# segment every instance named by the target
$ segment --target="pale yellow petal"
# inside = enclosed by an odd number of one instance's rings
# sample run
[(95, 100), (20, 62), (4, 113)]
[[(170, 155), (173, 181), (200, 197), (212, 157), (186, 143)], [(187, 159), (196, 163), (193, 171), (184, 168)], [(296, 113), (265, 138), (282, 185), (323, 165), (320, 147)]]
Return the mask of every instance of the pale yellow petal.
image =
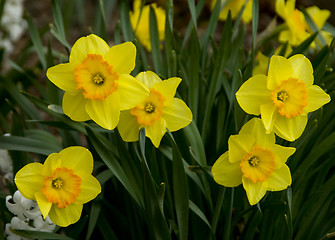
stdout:
[(58, 153), (53, 153), (48, 156), (44, 163), (44, 166), (42, 174), (45, 176), (52, 176), (54, 172), (56, 169), (61, 167), (62, 166), (61, 161), (61, 155)]
[(152, 88), (158, 91), (165, 99), (164, 105), (168, 105), (170, 101), (174, 98), (177, 88), (181, 81), (181, 78), (173, 77), (166, 80), (164, 80), (158, 83), (154, 84)]
[(17, 172), (14, 179), (16, 185), (21, 194), (26, 198), (33, 200), (35, 200), (35, 193), (39, 191), (43, 188), (45, 176), (41, 174), (43, 170), (43, 165), (35, 162), (36, 163), (30, 163), (26, 165)]
[(76, 222), (80, 219), (83, 206), (82, 204), (71, 204), (67, 206), (64, 208), (58, 208), (56, 204), (51, 207), (49, 214), (50, 220), (57, 225), (61, 227), (67, 227), (67, 226)]
[(306, 9), (307, 13), (309, 14), (313, 21), (319, 29), (321, 29), (327, 20), (330, 16), (331, 15), (330, 11), (325, 9), (326, 10), (321, 10), (316, 6), (312, 6), (307, 8)]
[(262, 199), (266, 192), (267, 188), (267, 183), (265, 182), (259, 182), (253, 183), (250, 179), (243, 177), (242, 176), (242, 180), (243, 186), (247, 194), (248, 202), (249, 200), (250, 205), (254, 205), (256, 204)]
[(310, 86), (312, 87), (307, 88), (308, 95), (307, 100), (307, 106), (303, 109), (304, 113), (307, 113), (315, 111), (321, 107), (331, 101), (329, 94), (325, 93), (323, 89), (316, 85)]
[(83, 172), (89, 174), (91, 174), (93, 170), (93, 157), (91, 153), (87, 148), (79, 146), (73, 146), (66, 148), (59, 152), (59, 154), (61, 157), (61, 162), (62, 166), (73, 170), (75, 175), (79, 172)]
[(267, 82), (267, 77), (264, 75), (260, 74), (254, 76), (250, 78), (245, 82), (244, 82), (240, 88), (236, 93), (236, 97), (237, 101), (242, 109), (249, 114), (259, 115), (260, 113), (260, 105), (268, 103), (271, 99), (271, 93), (267, 88), (266, 86)]
[(141, 72), (138, 74), (137, 74), (135, 78), (142, 82), (143, 84), (149, 88), (152, 88), (154, 84), (161, 82), (162, 82), (162, 79), (155, 73), (151, 71), (144, 71), (146, 72)]
[(105, 58), (105, 59), (109, 64), (113, 66), (113, 71), (115, 71), (118, 75), (121, 74), (128, 74), (135, 68), (136, 49), (135, 45), (131, 42), (126, 42), (121, 44), (112, 46), (108, 52)]
[(251, 21), (252, 17), (252, 2), (254, 1), (250, 0), (249, 0), (246, 5), (244, 10), (242, 14), (242, 21), (245, 23), (249, 23)]
[(54, 84), (61, 89), (65, 91), (73, 92), (75, 93), (80, 91), (77, 88), (77, 84), (75, 80), (75, 76), (73, 72), (77, 65), (76, 63), (65, 63), (63, 64), (59, 64), (48, 69), (46, 74), (49, 80)]
[(138, 105), (144, 101), (147, 97), (150, 92), (150, 90), (141, 82), (135, 78), (130, 75), (126, 74), (122, 74), (121, 76), (120, 74), (118, 81), (117, 80), (118, 86), (118, 90), (117, 90), (120, 96), (120, 109), (123, 110), (129, 109), (134, 107)]
[(271, 90), (273, 90), (273, 89), (281, 84), (281, 81), (286, 80), (292, 77), (293, 71), (294, 71), (290, 60), (289, 60), (284, 57), (275, 55), (271, 57), (269, 65), (267, 83), (267, 88)]
[(91, 119), (89, 115), (87, 113), (85, 107), (86, 103), (88, 100), (84, 98), (83, 94), (80, 91), (79, 93), (74, 95), (68, 92), (65, 92), (63, 98), (62, 105), (64, 113), (72, 119), (72, 120), (77, 121), (86, 121)]
[(289, 58), (290, 63), (291, 62), (293, 69), (292, 78), (296, 78), (301, 81), (305, 83), (306, 87), (308, 87), (312, 85), (314, 81), (313, 70), (312, 64), (311, 63), (308, 58), (301, 54), (297, 54)]
[(227, 187), (234, 187), (239, 186), (242, 182), (242, 173), (239, 162), (231, 163), (228, 159), (228, 151), (226, 152), (220, 156), (214, 164), (211, 171), (213, 175), (214, 179), (217, 183)]
[(270, 191), (278, 191), (286, 189), (292, 182), (290, 170), (286, 164), (284, 164), (281, 168), (274, 170), (266, 181), (267, 181), (268, 187), (267, 189)]
[(296, 149), (293, 147), (284, 147), (273, 143), (267, 145), (267, 149), (271, 151), (275, 156), (275, 159), (276, 169), (278, 169), (282, 167), (290, 156), (293, 155)]
[(261, 114), (261, 118), (264, 124), (265, 130), (266, 128), (266, 133), (268, 133), (272, 132), (274, 124), (276, 120), (278, 115), (279, 115), (277, 109), (275, 105), (271, 102), (272, 103), (265, 104), (260, 106)]
[(39, 208), (42, 214), (44, 219), (46, 218), (49, 213), (50, 210), (52, 206), (52, 202), (49, 202), (46, 197), (43, 193), (44, 192), (40, 191), (35, 193), (35, 198), (37, 202)]
[(153, 125), (149, 126), (145, 126), (145, 133), (148, 138), (150, 138), (153, 144), (156, 148), (158, 148), (160, 144), (162, 138), (166, 132), (166, 122), (161, 118), (153, 123)]
[(83, 204), (88, 202), (94, 199), (101, 191), (101, 186), (98, 180), (93, 176), (89, 174), (79, 174), (79, 175), (81, 178), (81, 182), (80, 191), (75, 203), (78, 204)]
[(254, 136), (240, 133), (241, 134), (235, 135), (231, 135), (228, 140), (229, 158), (229, 162), (232, 163), (241, 162), (246, 153), (251, 151), (252, 148), (255, 142), (255, 140)]
[(303, 132), (307, 124), (308, 119), (307, 115), (300, 115), (294, 118), (290, 119), (285, 117), (278, 114), (274, 127), (274, 132), (280, 137), (288, 141), (293, 141), (299, 138)]
[(69, 61), (71, 63), (80, 63), (86, 58), (88, 54), (97, 54), (103, 56), (105, 56), (109, 50), (110, 49), (107, 43), (101, 38), (96, 35), (92, 34), (91, 34), (86, 37), (82, 37), (75, 42), (71, 50)]
[(254, 118), (250, 120), (245, 124), (244, 124), (239, 133), (239, 135), (244, 134), (248, 135), (252, 135), (254, 139), (254, 143), (264, 147), (269, 143), (275, 143), (275, 136), (273, 132), (267, 134), (263, 123), (261, 119), (257, 118)]
[(170, 103), (169, 105), (162, 108), (162, 118), (165, 119), (167, 126), (168, 129), (172, 132), (172, 131), (176, 131), (187, 126), (192, 120), (192, 113), (185, 103), (185, 102), (180, 99), (176, 98), (174, 98)]
[(276, 13), (281, 17), (284, 19), (287, 17), (286, 9), (285, 4), (285, 0), (276, 0), (275, 9), (276, 9)]
[(138, 141), (139, 136), (139, 132), (140, 126), (137, 121), (136, 117), (134, 115), (130, 114), (130, 110), (125, 110), (127, 111), (122, 111), (120, 114), (120, 118), (119, 123), (117, 127), (123, 141), (130, 142)]
[(103, 101), (96, 100), (92, 100), (87, 102), (86, 106), (86, 110), (92, 120), (102, 127), (106, 129), (111, 130), (115, 128), (119, 121), (120, 109), (120, 104), (119, 93), (115, 92), (111, 94)]

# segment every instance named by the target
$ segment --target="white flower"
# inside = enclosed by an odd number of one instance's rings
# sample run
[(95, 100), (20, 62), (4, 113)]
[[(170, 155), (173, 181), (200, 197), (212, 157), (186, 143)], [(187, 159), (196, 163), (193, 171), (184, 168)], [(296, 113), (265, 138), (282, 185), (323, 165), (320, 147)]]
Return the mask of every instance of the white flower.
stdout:
[(40, 215), (41, 215), (41, 213), (36, 202), (28, 199), (24, 198), (19, 191), (16, 191), (13, 196), (14, 197), (8, 196), (6, 198), (6, 205), (9, 210), (14, 214), (18, 216), (21, 220), (25, 220), (26, 218), (33, 219)]
[(10, 223), (6, 224), (6, 227), (5, 232), (8, 236), (7, 235), (7, 240), (19, 240), (23, 239), (24, 240), (28, 240), (27, 238), (23, 238), (23, 237), (17, 235), (10, 231), (10, 229), (28, 230), (34, 230), (34, 228), (30, 227), (28, 223), (28, 222), (18, 218), (19, 217), (13, 217)]
[(48, 215), (44, 221), (41, 215), (37, 217), (34, 220), (33, 224), (36, 229), (36, 230), (41, 231), (48, 232), (52, 232), (55, 228), (56, 226), (50, 219)]

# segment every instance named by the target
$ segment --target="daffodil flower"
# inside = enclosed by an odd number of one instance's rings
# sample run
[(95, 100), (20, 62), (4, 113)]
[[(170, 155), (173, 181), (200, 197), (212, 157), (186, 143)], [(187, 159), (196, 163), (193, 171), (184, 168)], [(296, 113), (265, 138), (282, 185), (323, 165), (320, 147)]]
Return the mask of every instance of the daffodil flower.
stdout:
[(47, 76), (51, 82), (60, 88), (65, 91), (62, 104), (64, 113), (70, 117), (73, 121), (85, 121), (91, 119), (104, 128), (111, 130), (115, 128), (119, 120), (120, 110), (132, 108), (142, 101), (145, 93), (143, 85), (129, 74), (133, 69), (135, 65), (136, 48), (130, 41), (110, 48), (104, 40), (95, 35), (91, 34), (76, 41), (71, 51), (68, 63), (57, 65), (48, 69)]
[(323, 91), (319, 86), (313, 85), (314, 80), (313, 73), (313, 68), (309, 60), (304, 55), (298, 54), (288, 59), (281, 56), (271, 56), (268, 72), (268, 76), (262, 74), (256, 75), (248, 79), (240, 88), (236, 94), (237, 101), (243, 110), (249, 114), (257, 115), (261, 115), (262, 120), (266, 129), (268, 134), (273, 130), (278, 136), (289, 141), (293, 141), (300, 137), (305, 128), (308, 118), (308, 113), (316, 110), (330, 101), (330, 96)]
[(152, 7), (154, 11), (156, 16), (159, 39), (161, 41), (165, 40), (164, 39), (165, 33), (165, 23), (166, 15), (165, 10), (160, 7), (159, 8), (155, 2), (149, 5), (142, 6), (142, 0), (135, 0), (133, 4), (133, 10), (130, 14), (130, 20), (131, 24), (136, 36), (142, 45), (149, 51), (152, 49), (150, 37), (150, 7)]
[[(285, 2), (285, 0), (276, 0), (276, 11), (279, 16), (284, 20), (287, 25), (288, 29), (281, 32), (279, 36), (279, 42), (288, 42), (293, 46), (297, 46), (309, 37), (313, 32), (308, 25), (302, 12), (295, 8), (295, 0), (289, 0)], [(317, 6), (313, 6), (306, 9), (307, 13), (309, 14), (316, 25), (320, 30), (330, 15), (330, 12), (327, 10), (320, 10)], [(320, 31), (328, 44), (330, 44), (332, 37), (331, 33), (324, 31)], [(311, 47), (315, 47), (315, 43), (313, 42)]]
[[(221, 2), (221, 6), (222, 6), (226, 3), (225, 7), (224, 7), (220, 13), (219, 18), (219, 19), (224, 21), (227, 19), (228, 13), (230, 10), (232, 19), (236, 19), (238, 17), (239, 13), (241, 10), (246, 1), (244, 0), (220, 0)], [(244, 23), (248, 23), (251, 21), (252, 17), (252, 0), (248, 0), (248, 1), (242, 14), (242, 20)], [(215, 5), (217, 1), (217, 0), (212, 0), (211, 2), (211, 6), (213, 9)]]
[(285, 147), (275, 144), (275, 137), (274, 133), (266, 134), (264, 126), (261, 120), (257, 118), (253, 118), (242, 127), (238, 135), (232, 135), (228, 140), (228, 151), (221, 155), (214, 164), (212, 168), (212, 173), (216, 182), (227, 187), (235, 187), (242, 184), (246, 192), (250, 204), (253, 205), (259, 202), (263, 197), (267, 191), (278, 191), (286, 189), (292, 182), (290, 171), (286, 163), (287, 159), (295, 152), (295, 148), (291, 147)]
[(91, 174), (93, 170), (93, 159), (91, 153), (84, 147), (74, 146), (76, 147), (69, 147), (59, 152), (49, 155), (44, 164), (38, 163), (37, 162), (28, 164), (18, 171), (15, 177), (15, 182), (19, 190), (24, 197), (32, 200), (36, 200), (40, 210), (45, 219), (48, 215), (52, 222), (60, 226), (65, 227), (78, 221), (81, 215), (83, 204), (95, 198), (101, 191), (100, 183)]
[(146, 71), (138, 74), (136, 78), (147, 86), (147, 92), (148, 90), (147, 98), (137, 106), (129, 110), (121, 112), (119, 126), (118, 124), (118, 129), (123, 140), (128, 142), (137, 141), (140, 128), (144, 128), (146, 136), (150, 138), (155, 147), (159, 147), (162, 138), (166, 132), (167, 127), (171, 132), (176, 131), (188, 125), (192, 119), (192, 113), (185, 103), (180, 99), (174, 97), (177, 88), (182, 79), (175, 77), (162, 81), (154, 72)]

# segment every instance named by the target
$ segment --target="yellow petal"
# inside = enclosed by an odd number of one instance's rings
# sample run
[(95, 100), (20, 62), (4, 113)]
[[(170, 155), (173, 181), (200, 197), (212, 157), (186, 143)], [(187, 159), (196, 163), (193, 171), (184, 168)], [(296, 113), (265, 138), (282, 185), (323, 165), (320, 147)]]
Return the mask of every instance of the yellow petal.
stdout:
[(292, 65), (290, 60), (289, 60), (284, 57), (280, 56), (274, 56), (276, 55), (272, 56), (270, 60), (268, 73), (267, 84), (267, 88), (271, 90), (272, 90), (276, 87), (279, 86), (282, 80), (286, 80), (292, 77), (293, 71)]
[(47, 198), (46, 197), (43, 193), (44, 192), (40, 191), (35, 193), (35, 198), (39, 207), (40, 210), (42, 214), (44, 219), (46, 218), (49, 213), (50, 210), (52, 206), (52, 202), (48, 202)]
[(176, 77), (173, 77), (168, 79), (155, 84), (154, 84), (152, 88), (158, 91), (165, 99), (164, 105), (168, 105), (170, 101), (174, 98), (176, 91), (177, 88), (181, 81), (181, 79)]
[(154, 84), (162, 82), (162, 79), (155, 73), (151, 71), (144, 71), (146, 72), (141, 72), (137, 74), (135, 78), (142, 82), (143, 84), (149, 88), (152, 88)]
[(236, 98), (241, 108), (246, 112), (250, 114), (259, 115), (260, 113), (260, 105), (265, 104), (271, 101), (271, 92), (266, 88), (267, 78), (265, 75), (258, 74), (250, 78), (245, 82), (244, 82), (240, 88), (236, 93)]
[(313, 21), (319, 29), (321, 29), (327, 20), (330, 16), (330, 14), (331, 14), (329, 10), (321, 10), (316, 6), (313, 6), (306, 8), (307, 13), (309, 14)]
[(88, 54), (95, 54), (103, 56), (105, 56), (109, 50), (110, 49), (107, 43), (101, 38), (93, 34), (90, 34), (90, 35), (86, 37), (82, 37), (76, 41), (71, 50), (69, 61), (71, 63), (80, 63), (86, 58)]
[(48, 69), (46, 74), (49, 80), (58, 87), (63, 90), (66, 91), (74, 92), (75, 93), (80, 91), (76, 88), (77, 84), (75, 80), (75, 76), (73, 72), (77, 65), (76, 63), (66, 63), (64, 64), (59, 64)]
[(93, 170), (93, 158), (91, 152), (87, 149), (83, 147), (79, 146), (73, 146), (64, 149), (58, 153), (60, 154), (62, 167), (65, 167), (69, 169), (73, 169), (75, 175), (79, 172), (83, 172), (89, 174), (91, 174)]
[(95, 198), (101, 191), (101, 186), (99, 182), (96, 178), (89, 174), (79, 174), (79, 175), (81, 178), (81, 182), (80, 191), (75, 203), (78, 204), (83, 204), (88, 202)]
[(117, 127), (123, 141), (130, 142), (138, 141), (138, 138), (140, 125), (139, 125), (135, 116), (131, 114), (129, 110), (125, 110), (127, 111), (122, 111), (120, 114), (120, 118), (119, 123)]
[(261, 119), (257, 118), (254, 118), (250, 120), (245, 124), (244, 124), (239, 133), (239, 135), (244, 134), (248, 135), (252, 135), (254, 139), (254, 143), (264, 147), (269, 143), (275, 143), (275, 136), (272, 132), (268, 134), (266, 134), (266, 130), (263, 123)]
[(214, 164), (211, 171), (213, 175), (215, 181), (219, 184), (229, 187), (234, 187), (239, 186), (242, 182), (242, 173), (239, 162), (233, 163), (231, 163), (228, 159), (228, 151), (226, 152), (220, 156)]
[(61, 161), (61, 155), (58, 153), (53, 153), (48, 156), (44, 163), (44, 166), (42, 174), (45, 176), (52, 176), (54, 172), (56, 169), (61, 167), (62, 166)]
[(63, 208), (58, 208), (57, 205), (53, 205), (50, 210), (49, 215), (51, 221), (57, 225), (61, 227), (67, 227), (67, 226), (76, 222), (80, 219), (83, 206), (82, 204), (71, 204)]
[(304, 113), (307, 113), (312, 112), (318, 109), (329, 102), (331, 101), (330, 96), (326, 93), (325, 93), (323, 89), (316, 85), (314, 85), (308, 88), (307, 89), (308, 94), (307, 99), (307, 106), (303, 109)]
[(272, 143), (274, 144), (268, 144), (267, 147), (275, 156), (275, 159), (276, 169), (278, 169), (282, 167), (290, 156), (293, 155), (296, 149), (293, 147), (285, 147)]
[(278, 115), (274, 127), (274, 132), (280, 137), (288, 141), (293, 141), (300, 137), (304, 130), (306, 126), (308, 118), (307, 115), (300, 115), (294, 118), (290, 119), (283, 116)]
[(308, 87), (312, 85), (314, 81), (313, 70), (312, 64), (311, 63), (308, 58), (301, 54), (297, 54), (289, 58), (290, 63), (291, 62), (293, 69), (292, 78), (296, 78), (305, 83), (306, 87)]
[(261, 111), (261, 117), (265, 128), (267, 133), (268, 133), (272, 132), (274, 124), (278, 115), (279, 115), (275, 105), (273, 103), (269, 103), (267, 104), (261, 105), (260, 109)]
[(249, 23), (251, 21), (252, 17), (252, 2), (253, 1), (249, 0), (246, 5), (244, 10), (242, 14), (242, 21), (245, 23)]
[(242, 180), (243, 186), (247, 194), (247, 197), (249, 201), (250, 205), (254, 205), (258, 203), (263, 197), (265, 195), (267, 188), (267, 183), (265, 182), (259, 182), (253, 183), (250, 179), (243, 177), (242, 176)]
[(68, 92), (65, 92), (63, 98), (62, 105), (64, 113), (72, 119), (72, 120), (77, 121), (86, 121), (91, 119), (89, 115), (87, 113), (85, 107), (87, 101), (84, 97), (82, 93), (80, 92), (77, 94), (73, 95)]
[(229, 156), (229, 162), (232, 163), (241, 162), (245, 154), (251, 150), (255, 142), (255, 140), (254, 136), (240, 133), (241, 134), (235, 135), (231, 135), (228, 140)]
[(118, 75), (121, 74), (128, 74), (134, 69), (135, 65), (136, 52), (136, 48), (134, 44), (130, 42), (126, 42), (121, 44), (112, 46), (108, 52), (105, 58), (107, 59), (105, 59), (109, 64), (113, 66), (113, 71), (115, 71)]
[(150, 92), (150, 90), (141, 82), (135, 78), (130, 75), (126, 74), (123, 74), (119, 76), (119, 80), (117, 81), (118, 85), (118, 90), (117, 90), (120, 96), (120, 109), (123, 110), (129, 109), (134, 107), (138, 105), (144, 101), (147, 97)]
[(115, 128), (119, 121), (120, 109), (120, 104), (119, 93), (115, 92), (111, 94), (103, 101), (96, 100), (92, 100), (87, 102), (86, 106), (86, 110), (92, 120), (102, 127), (111, 130)]
[(14, 180), (17, 187), (21, 194), (26, 198), (33, 200), (35, 200), (35, 198), (34, 194), (42, 189), (44, 185), (44, 181), (45, 177), (41, 174), (43, 170), (43, 165), (39, 163), (29, 163), (19, 170), (16, 174)]
[(274, 170), (266, 181), (267, 181), (268, 186), (268, 190), (273, 191), (278, 191), (286, 189), (292, 182), (290, 170), (286, 164), (284, 164), (281, 168)]
[(287, 17), (286, 9), (285, 4), (285, 0), (276, 0), (275, 8), (278, 15), (284, 19)]
[(162, 108), (162, 118), (166, 120), (167, 128), (171, 131), (176, 131), (187, 126), (192, 120), (192, 113), (185, 103), (185, 102), (180, 99), (176, 98), (174, 98), (170, 103), (169, 105)]
[(148, 138), (150, 138), (154, 146), (157, 148), (159, 147), (161, 140), (164, 135), (166, 131), (166, 122), (161, 118), (153, 123), (151, 126), (145, 126), (145, 133)]

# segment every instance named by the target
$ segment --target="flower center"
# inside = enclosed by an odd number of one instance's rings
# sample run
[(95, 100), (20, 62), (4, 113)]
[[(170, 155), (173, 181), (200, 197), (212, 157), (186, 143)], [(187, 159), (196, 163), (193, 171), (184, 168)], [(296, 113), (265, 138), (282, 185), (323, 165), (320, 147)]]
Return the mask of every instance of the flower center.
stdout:
[(45, 195), (48, 201), (56, 204), (60, 208), (64, 208), (75, 201), (79, 195), (81, 183), (81, 178), (73, 173), (74, 170), (63, 167), (58, 168), (54, 171), (52, 176), (47, 176), (44, 181), (44, 185), (42, 189), (43, 194)]
[(145, 101), (131, 110), (130, 113), (136, 117), (137, 118), (137, 122), (141, 125), (149, 126), (153, 124), (155, 121), (159, 120), (162, 114), (162, 110), (161, 109), (164, 105), (165, 98), (157, 91), (153, 89), (150, 89), (150, 91), (149, 95)]
[(155, 107), (152, 103), (148, 102), (148, 104), (147, 102), (144, 108), (145, 112), (149, 113), (153, 113), (155, 111)]
[(279, 114), (288, 118), (292, 118), (296, 117), (302, 113), (304, 108), (307, 104), (307, 98), (308, 94), (304, 83), (295, 78), (289, 78), (289, 79), (281, 81), (281, 84), (272, 90), (271, 98), (273, 102), (278, 108)]
[(252, 150), (244, 155), (243, 159), (240, 164), (241, 169), (243, 173), (243, 176), (249, 179), (250, 179), (253, 183), (266, 181), (266, 180), (271, 174), (275, 169), (275, 161), (274, 163), (275, 156), (270, 150), (261, 148), (259, 145), (254, 145), (256, 146), (253, 146)]
[(99, 100), (103, 100), (115, 91), (117, 90), (117, 83), (118, 75), (113, 71), (113, 67), (106, 62), (101, 55), (93, 54), (88, 54), (81, 64), (78, 65), (74, 70), (75, 80), (77, 84), (77, 89), (83, 90), (83, 94), (85, 98)]

